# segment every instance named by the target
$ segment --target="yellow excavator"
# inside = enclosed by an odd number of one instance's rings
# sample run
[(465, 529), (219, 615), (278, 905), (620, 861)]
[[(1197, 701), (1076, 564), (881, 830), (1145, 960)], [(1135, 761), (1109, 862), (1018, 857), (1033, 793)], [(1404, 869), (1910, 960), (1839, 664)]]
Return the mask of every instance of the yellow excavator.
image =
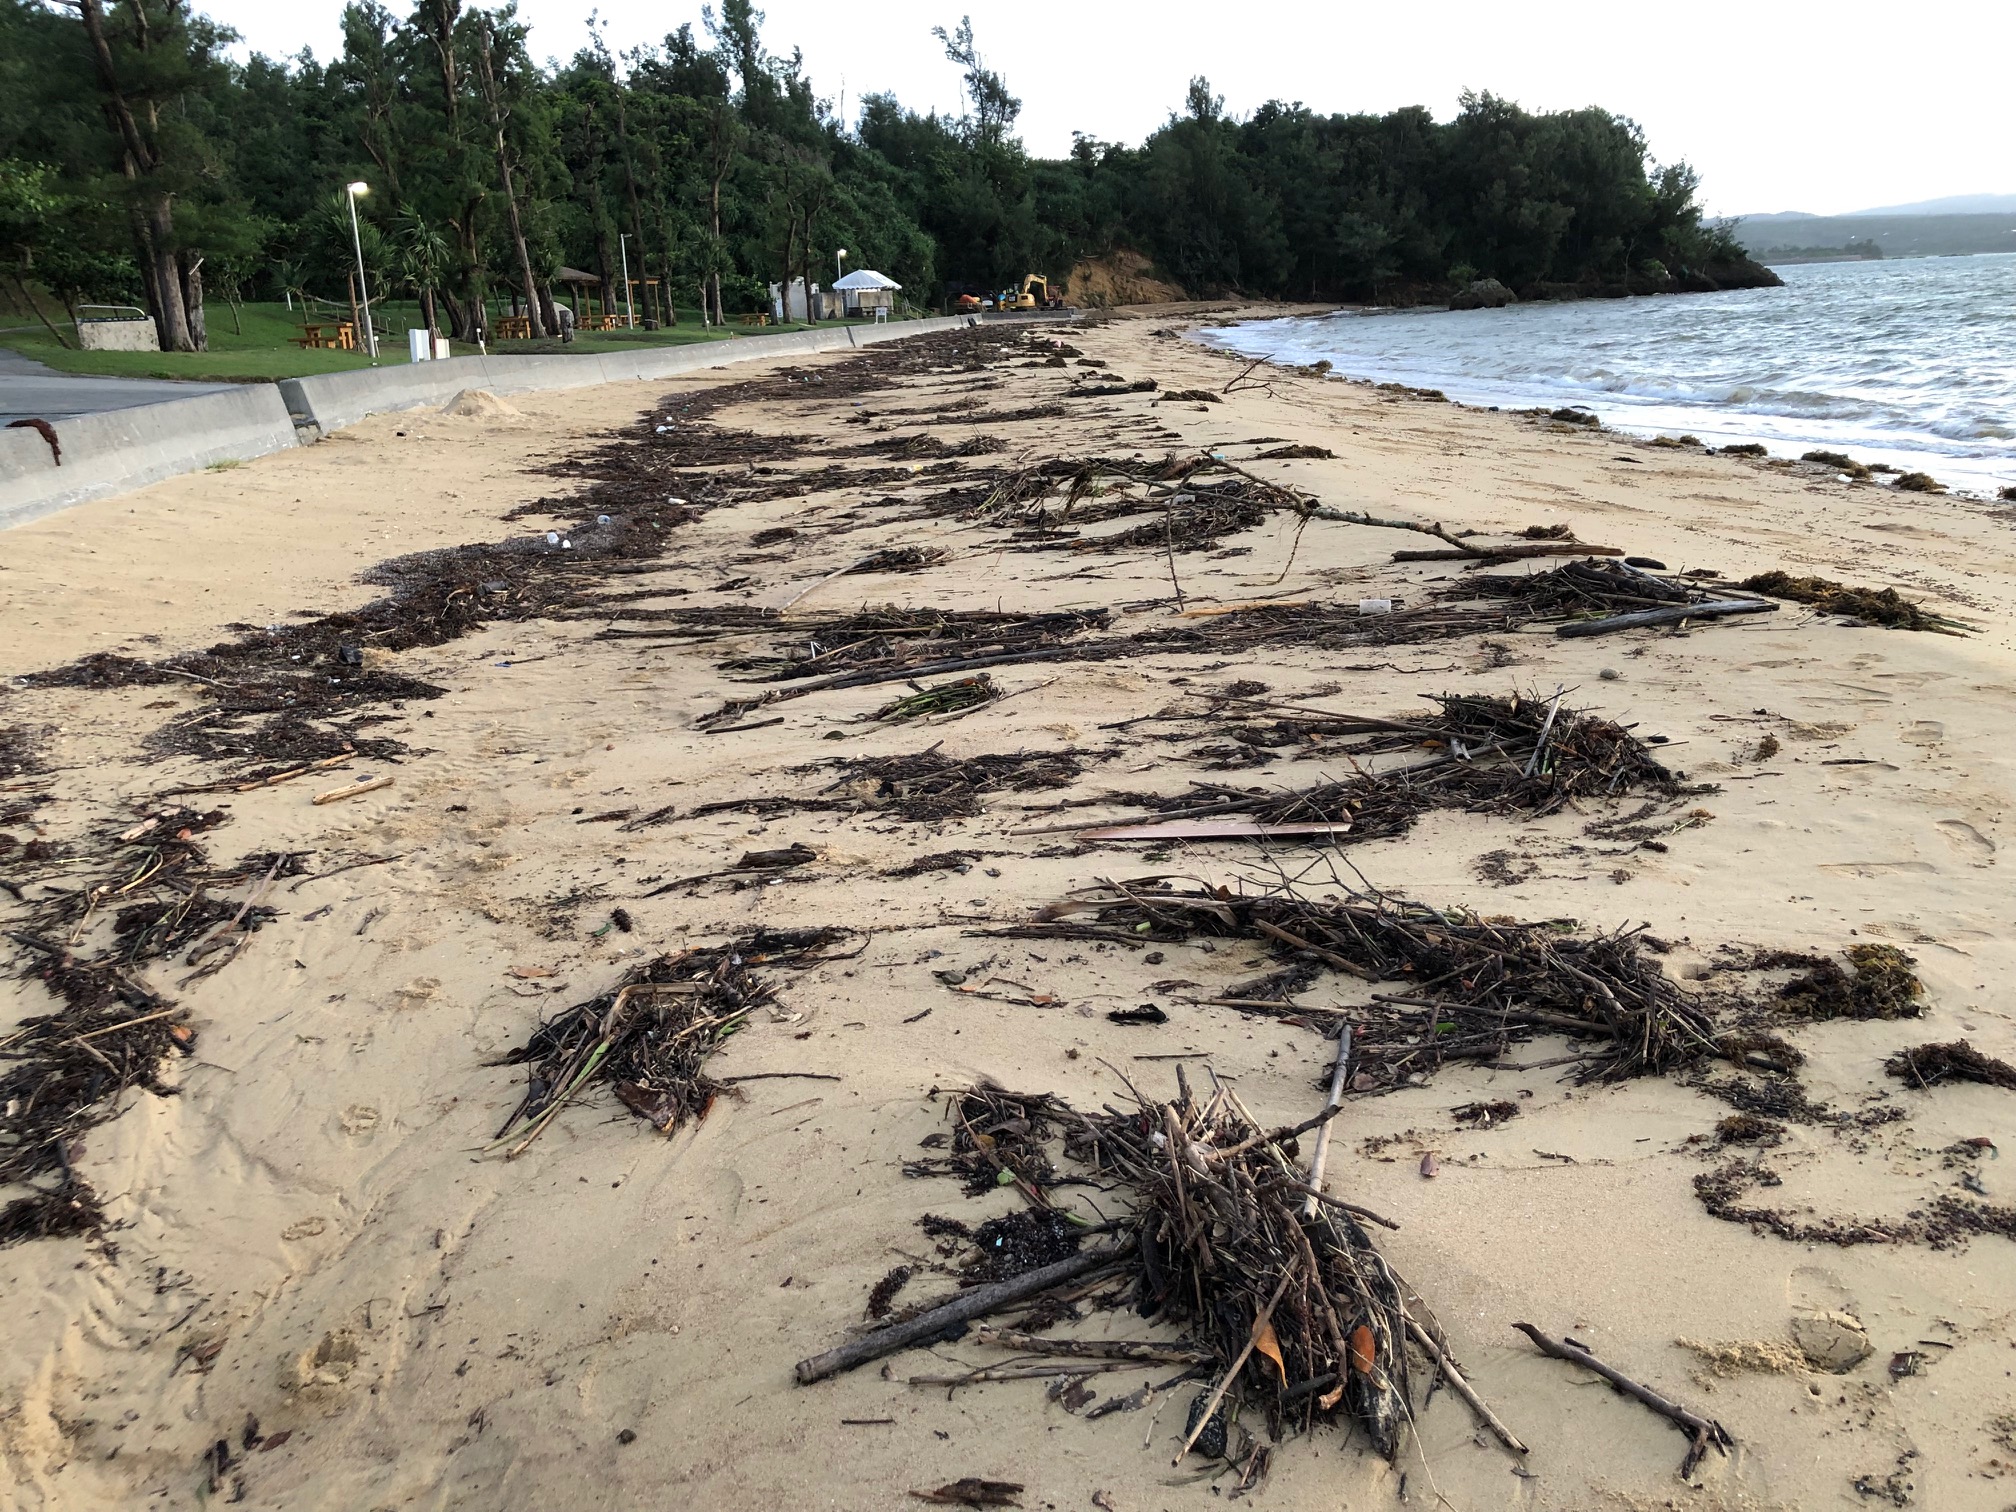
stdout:
[(998, 308), (1005, 310), (1062, 309), (1065, 302), (1061, 295), (1051, 296), (1045, 275), (1028, 274), (1022, 282), (1019, 291), (1012, 288), (1003, 290), (999, 297)]

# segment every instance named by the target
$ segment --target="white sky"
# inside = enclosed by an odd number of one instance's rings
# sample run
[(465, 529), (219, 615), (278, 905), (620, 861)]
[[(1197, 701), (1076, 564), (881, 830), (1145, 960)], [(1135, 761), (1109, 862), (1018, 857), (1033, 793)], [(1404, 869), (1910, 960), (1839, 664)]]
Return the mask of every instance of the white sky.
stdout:
[[(1236, 115), (1279, 97), (1323, 111), (1378, 111), (1419, 103), (1446, 119), (1464, 88), (1496, 91), (1536, 110), (1600, 104), (1639, 120), (1660, 160), (1687, 159), (1703, 174), (1705, 202), (1715, 214), (1802, 210), (1825, 214), (1964, 193), (2016, 193), (2016, 126), (2010, 114), (2009, 62), (2016, 57), (2016, 5), (2007, 0), (1922, 0), (1905, 7), (1862, 0), (1758, 0), (1738, 8), (1517, 6), (1461, 0), (1409, 5), (1248, 0), (1241, 4), (1060, 4), (1037, 0), (768, 0), (765, 36), (774, 51), (799, 46), (819, 94), (854, 105), (865, 91), (892, 90), (912, 109), (957, 109), (959, 76), (929, 32), (971, 10), (983, 55), (1025, 103), (1019, 130), (1034, 153), (1061, 155), (1075, 131), (1135, 144), (1180, 104), (1189, 77), (1203, 72)], [(616, 47), (656, 40), (684, 19), (700, 30), (698, 0), (519, 0), (538, 57), (570, 56), (585, 39), (585, 15), (597, 4)], [(337, 48), (342, 0), (198, 0), (199, 8), (243, 33), (248, 48), (283, 56), (308, 46), (326, 60)]]

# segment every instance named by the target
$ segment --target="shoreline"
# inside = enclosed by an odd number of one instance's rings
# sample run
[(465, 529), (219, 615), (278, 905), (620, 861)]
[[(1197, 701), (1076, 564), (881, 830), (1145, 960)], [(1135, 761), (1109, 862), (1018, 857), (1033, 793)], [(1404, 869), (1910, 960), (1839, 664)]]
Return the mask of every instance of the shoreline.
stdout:
[[(1900, 1045), (1953, 1038), (2016, 1059), (2016, 1015), (1989, 988), (2002, 977), (2016, 560), (1999, 519), (1961, 498), (1896, 498), (1820, 476), (1270, 367), (1178, 338), (1184, 314), (1145, 309), (1056, 330), (961, 332), (936, 361), (839, 358), (537, 396), (466, 416), (376, 416), (314, 446), (88, 505), (11, 530), (0, 608), (15, 625), (0, 726), (34, 731), (33, 812), (0, 825), (89, 858), (162, 791), (245, 771), (244, 758), (161, 743), (285, 666), (234, 652), (188, 676), (103, 689), (16, 681), (98, 652), (154, 663), (267, 632), (361, 639), (362, 672), (435, 688), (313, 715), (397, 748), (302, 781), (178, 801), (230, 816), (198, 837), (213, 859), (312, 850), (313, 870), (265, 895), (278, 909), (221, 970), (135, 968), (188, 1012), (195, 1046), (72, 1151), (115, 1229), (0, 1249), (12, 1334), (0, 1451), (26, 1508), (192, 1503), (217, 1438), (253, 1504), (633, 1504), (674, 1484), (705, 1505), (745, 1508), (817, 1495), (877, 1508), (965, 1475), (1025, 1484), (1024, 1505), (1205, 1506), (1209, 1483), (1170, 1478), (1183, 1409), (1087, 1419), (1026, 1381), (922, 1392), (901, 1377), (999, 1361), (969, 1338), (801, 1389), (790, 1366), (842, 1339), (894, 1265), (915, 1268), (904, 1302), (949, 1288), (922, 1212), (978, 1223), (1021, 1203), (904, 1172), (946, 1128), (942, 1092), (984, 1078), (1089, 1108), (1211, 1068), (1270, 1127), (1316, 1112), (1336, 1046), (1314, 1026), (1213, 1004), (1282, 963), (1262, 942), (1131, 944), (1009, 935), (1076, 888), (1172, 871), (1252, 892), (1304, 871), (1314, 899), (1359, 873), (1391, 893), (1494, 917), (1651, 925), (1666, 975), (1697, 990), (1742, 951), (1897, 945), (1926, 984), (1923, 1018), (1787, 1025), (1817, 1119), (1789, 1118), (1768, 1152), (1716, 1142), (1732, 1104), (1681, 1074), (1578, 1086), (1556, 1071), (1448, 1064), (1423, 1084), (1353, 1092), (1337, 1122), (1327, 1187), (1400, 1223), (1379, 1245), (1438, 1314), (1467, 1376), (1532, 1448), (1520, 1486), (1541, 1509), (1658, 1505), (1685, 1446), (1666, 1424), (1533, 1351), (1510, 1327), (1528, 1319), (1728, 1425), (1742, 1449), (1699, 1468), (1701, 1508), (1807, 1508), (1904, 1475), (1925, 1505), (1990, 1512), (2016, 1242), (1985, 1232), (1960, 1247), (1793, 1242), (1711, 1214), (1695, 1186), (1738, 1154), (1769, 1163), (1784, 1187), (1744, 1199), (1807, 1220), (1901, 1216), (1946, 1194), (2012, 1201), (2000, 1167), (1941, 1156), (2007, 1118), (1997, 1087), (1902, 1088), (1881, 1066)], [(1473, 581), (1463, 562), (1396, 562), (1422, 535), (1265, 511), (1106, 553), (1086, 546), (1141, 521), (1074, 519), (1078, 542), (972, 511), (1051, 460), (1217, 453), (1272, 488), (1501, 542), (1577, 539), (1732, 581), (1773, 569), (1895, 589), (1979, 628), (1966, 638), (1849, 626), (1799, 607), (1690, 630), (1567, 640), (1543, 620), (1383, 646), (1211, 639), (1236, 605), (1428, 607)], [(1200, 783), (1295, 790), (1393, 760), (1243, 713), (1240, 698), (1384, 719), (1417, 716), (1423, 695), (1552, 690), (1637, 732), (1705, 792), (1660, 808), (1656, 848), (1601, 828), (1637, 807), (1594, 797), (1550, 814), (1430, 811), (1399, 835), (1321, 846), (1084, 841), (1057, 827)], [(661, 953), (814, 925), (844, 931), (829, 960), (765, 970), (773, 995), (706, 1062), (713, 1077), (756, 1077), (668, 1136), (594, 1087), (513, 1162), (481, 1153), (527, 1087), (500, 1056)], [(766, 615), (787, 605), (827, 657), (839, 619), (866, 607), (1097, 617), (1108, 649), (991, 665), (1000, 697), (942, 723), (876, 720), (906, 682), (830, 686), (722, 720), (725, 703), (799, 685), (745, 681), (807, 646)], [(1503, 1502), (1509, 1461), (1442, 1392), (1396, 1469), (1333, 1426), (1280, 1443), (1263, 1493), (1289, 1509), (1392, 1496), (1398, 1468), (1472, 1507)], [(918, 819), (832, 763), (1068, 754), (1070, 773)], [(363, 570), (480, 541), (514, 543), (471, 569), (524, 609), (385, 618)], [(1849, 1313), (1875, 1352), (1837, 1375), (1786, 1349), (1796, 1319)], [(1294, 1001), (1373, 1014), (1372, 987), (1318, 972)], [(52, 1002), (38, 981), (8, 980), (0, 1034)], [(1075, 1331), (1139, 1339), (1151, 1324), (1094, 1311)], [(323, 807), (309, 794), (380, 774), (390, 786)], [(1518, 1115), (1475, 1128), (1450, 1110), (1503, 1101)], [(541, 567), (545, 530), (579, 536), (578, 554)], [(813, 859), (748, 869), (740, 858), (797, 846)], [(1886, 1369), (1932, 1337), (1923, 1379)], [(1141, 1383), (1127, 1374), (1087, 1382), (1103, 1401)], [(1540, 1037), (1508, 1065), (1574, 1050)], [(1107, 1019), (1151, 1001), (1162, 1024)]]
[[(1772, 456), (1795, 461), (1809, 451), (1845, 452), (1866, 464), (1880, 464), (1901, 472), (1928, 472), (1950, 488), (1990, 500), (2016, 485), (2016, 455), (1990, 450), (1987, 437), (1974, 451), (1942, 449), (1931, 431), (1892, 437), (1856, 434), (1850, 422), (1715, 404), (1695, 404), (1656, 393), (1620, 393), (1585, 382), (1518, 383), (1509, 379), (1451, 377), (1451, 365), (1476, 355), (1460, 347), (1446, 349), (1439, 369), (1432, 352), (1340, 354), (1312, 339), (1301, 356), (1335, 361), (1338, 373), (1375, 384), (1386, 382), (1445, 390), (1455, 402), (1482, 409), (1583, 407), (1594, 411), (1608, 428), (1640, 437), (1697, 435), (1712, 445), (1763, 444)], [(1491, 318), (1474, 311), (1423, 307), (1352, 306), (1336, 313), (1367, 317), (1445, 314)], [(1207, 345), (1220, 344), (1246, 358), (1257, 356), (1264, 340), (1232, 345), (1237, 333), (1204, 331), (1198, 337)], [(1636, 381), (1683, 389), (1688, 379), (1646, 374)], [(1619, 334), (1598, 328), (1588, 338), (1600, 344)], [(1712, 386), (1738, 381), (1719, 377), (1699, 380)]]

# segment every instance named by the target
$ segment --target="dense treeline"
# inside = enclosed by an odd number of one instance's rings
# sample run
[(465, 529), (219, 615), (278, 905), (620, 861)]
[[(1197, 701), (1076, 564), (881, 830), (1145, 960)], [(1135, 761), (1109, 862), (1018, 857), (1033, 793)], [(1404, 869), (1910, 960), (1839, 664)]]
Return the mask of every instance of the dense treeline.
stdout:
[(1637, 127), (1600, 109), (1537, 116), (1489, 95), (1470, 97), (1447, 124), (1420, 110), (1333, 117), (1277, 102), (1235, 121), (1200, 78), (1179, 113), (1137, 149), (1080, 139), (1065, 161), (1031, 159), (1014, 131), (1021, 103), (982, 58), (969, 23), (937, 33), (965, 81), (961, 116), (918, 115), (889, 95), (870, 95), (847, 123), (815, 91), (798, 54), (773, 51), (750, 0), (727, 0), (653, 46), (614, 53), (593, 21), (569, 62), (541, 67), (513, 7), (421, 0), (405, 15), (373, 0), (347, 6), (339, 58), (231, 61), (228, 34), (181, 0), (0, 0), (0, 259), (18, 290), (35, 281), (65, 302), (144, 302), (170, 351), (204, 347), (206, 293), (232, 300), (293, 290), (342, 297), (354, 262), (347, 182), (363, 179), (362, 253), (372, 285), (417, 300), (429, 325), (466, 338), (491, 300), (508, 299), (539, 335), (556, 329), (555, 282), (572, 265), (619, 289), (627, 266), (641, 317), (668, 322), (681, 307), (716, 322), (768, 305), (768, 284), (823, 279), (839, 247), (929, 304), (1130, 246), (1187, 290), (1308, 298), (1418, 298), (1486, 276), (1513, 286), (1697, 287), (1746, 275), (1727, 233), (1703, 227), (1688, 168), (1651, 166)]

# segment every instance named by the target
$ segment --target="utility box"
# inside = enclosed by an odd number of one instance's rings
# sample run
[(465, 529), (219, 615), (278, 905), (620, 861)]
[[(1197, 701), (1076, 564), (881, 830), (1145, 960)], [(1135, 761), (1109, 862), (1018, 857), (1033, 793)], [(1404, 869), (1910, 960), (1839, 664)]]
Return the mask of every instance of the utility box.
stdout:
[(417, 363), (433, 359), (432, 335), (426, 328), (408, 328), (409, 361)]
[(448, 360), (450, 356), (450, 340), (445, 336), (436, 335), (433, 341), (433, 356), (435, 360)]

